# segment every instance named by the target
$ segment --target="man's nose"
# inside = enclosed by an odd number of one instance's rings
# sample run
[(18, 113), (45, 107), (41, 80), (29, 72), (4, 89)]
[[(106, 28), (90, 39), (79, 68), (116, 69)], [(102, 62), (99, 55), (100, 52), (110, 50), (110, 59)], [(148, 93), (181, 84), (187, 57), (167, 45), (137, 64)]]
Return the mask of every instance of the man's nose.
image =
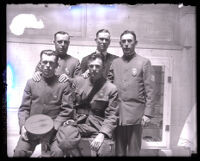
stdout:
[(45, 65), (48, 67), (50, 67), (50, 63), (49, 62)]
[(102, 42), (105, 43), (106, 43), (106, 39), (103, 39)]
[(65, 44), (63, 40), (61, 43), (61, 46), (64, 46)]
[(95, 71), (96, 71), (96, 66), (93, 66), (92, 70)]

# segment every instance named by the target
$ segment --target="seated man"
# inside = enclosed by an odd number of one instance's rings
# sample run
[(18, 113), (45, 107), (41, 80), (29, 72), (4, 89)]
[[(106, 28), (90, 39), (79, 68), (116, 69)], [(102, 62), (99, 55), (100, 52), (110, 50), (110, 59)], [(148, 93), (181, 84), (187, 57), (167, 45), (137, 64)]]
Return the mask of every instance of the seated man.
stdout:
[(61, 124), (68, 119), (71, 119), (73, 115), (73, 110), (70, 101), (72, 102), (71, 95), (71, 90), (69, 83), (58, 83), (58, 76), (55, 75), (55, 70), (58, 64), (58, 58), (54, 51), (50, 50), (43, 50), (40, 55), (41, 70), (42, 72), (41, 76), (41, 80), (38, 82), (33, 81), (32, 79), (28, 80), (25, 88), (22, 103), (19, 109), (18, 114), (20, 130), (21, 135), (14, 151), (14, 157), (30, 157), (34, 151), (36, 146), (40, 143), (40, 139), (36, 137), (29, 137), (28, 133), (24, 127), (26, 120), (31, 116), (38, 114), (44, 114), (51, 117), (54, 123), (54, 130), (51, 134), (51, 136), (46, 135), (49, 139), (50, 148), (51, 152), (51, 156), (57, 157), (59, 156), (63, 156), (63, 152), (59, 148), (55, 139), (54, 139), (57, 131)]
[(74, 107), (76, 110), (75, 120), (60, 128), (57, 134), (57, 139), (60, 147), (63, 151), (72, 156), (79, 156), (81, 155), (78, 150), (78, 145), (80, 141), (81, 137), (92, 137), (94, 138), (90, 145), (91, 150), (97, 152), (97, 155), (101, 156), (105, 155), (101, 152), (106, 149), (100, 147), (104, 145), (104, 138), (111, 139), (114, 130), (117, 124), (118, 116), (118, 93), (115, 85), (106, 80), (103, 76), (103, 60), (101, 55), (97, 54), (95, 55), (91, 55), (88, 60), (88, 66), (90, 74), (88, 78), (84, 79), (83, 77), (77, 77), (74, 81), (74, 94), (73, 92)]

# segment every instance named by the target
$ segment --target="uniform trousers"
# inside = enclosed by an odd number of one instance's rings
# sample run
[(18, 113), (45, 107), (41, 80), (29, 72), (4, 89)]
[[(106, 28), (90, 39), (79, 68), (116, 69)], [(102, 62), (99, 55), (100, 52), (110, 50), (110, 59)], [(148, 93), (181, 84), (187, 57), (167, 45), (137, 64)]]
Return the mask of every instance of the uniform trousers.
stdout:
[[(77, 123), (70, 125), (63, 126), (59, 129), (57, 134), (57, 138), (59, 145), (60, 149), (62, 149), (65, 154), (65, 155), (76, 156), (82, 156), (78, 146), (82, 137), (87, 138), (89, 137), (92, 138), (96, 137), (98, 134), (103, 122), (103, 118), (96, 116), (90, 116), (86, 118)], [(110, 145), (109, 145), (104, 141), (101, 146), (97, 153), (97, 155), (101, 156), (105, 156), (110, 155)]]
[(116, 129), (115, 138), (116, 136), (116, 156), (139, 156), (140, 150), (141, 150), (142, 134), (142, 125), (140, 124), (136, 124), (138, 125), (134, 125), (118, 126)]
[[(29, 138), (29, 140), (27, 141), (22, 138), (22, 137), (21, 135), (18, 141), (17, 145), (14, 151), (14, 156), (12, 157), (30, 157), (33, 153), (37, 145), (41, 143), (41, 139), (37, 139), (33, 137), (34, 138)], [(49, 142), (50, 154), (53, 157), (60, 157), (64, 156), (64, 155), (62, 151), (58, 146), (57, 139), (56, 141), (54, 136), (54, 140), (53, 138), (50, 144)]]

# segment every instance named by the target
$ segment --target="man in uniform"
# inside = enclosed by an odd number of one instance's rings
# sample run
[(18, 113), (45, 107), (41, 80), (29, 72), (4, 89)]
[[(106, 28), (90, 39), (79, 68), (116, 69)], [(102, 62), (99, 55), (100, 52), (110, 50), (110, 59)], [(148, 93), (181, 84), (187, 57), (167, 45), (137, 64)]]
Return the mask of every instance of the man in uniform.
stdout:
[(72, 102), (71, 95), (70, 97), (71, 90), (70, 86), (68, 82), (64, 83), (58, 83), (58, 76), (55, 75), (55, 70), (58, 64), (58, 57), (53, 50), (43, 50), (40, 55), (41, 73), (41, 80), (38, 82), (36, 82), (31, 79), (27, 81), (26, 87), (25, 87), (21, 106), (19, 108), (18, 115), (20, 130), (20, 137), (16, 147), (14, 151), (14, 157), (30, 157), (35, 149), (36, 145), (40, 143), (40, 139), (36, 137), (29, 137), (29, 136), (24, 126), (27, 119), (32, 116), (38, 114), (44, 114), (49, 116), (53, 119), (54, 125), (54, 130), (51, 134), (51, 136), (46, 135), (45, 138), (48, 137), (49, 139), (51, 154), (51, 156), (56, 157), (63, 156), (63, 152), (58, 146), (57, 141), (54, 139), (56, 132), (63, 122), (73, 117), (73, 110), (70, 101)]
[(111, 41), (110, 37), (110, 33), (109, 31), (105, 29), (100, 29), (102, 30), (97, 31), (95, 40), (97, 45), (97, 48), (95, 52), (83, 58), (81, 62), (81, 69), (84, 77), (87, 77), (89, 72), (88, 67), (87, 61), (90, 56), (90, 55), (95, 54), (101, 54), (103, 58), (104, 62), (104, 67), (103, 74), (105, 78), (106, 78), (109, 71), (110, 66), (113, 60), (119, 56), (116, 56), (107, 52), (107, 50), (109, 46)]
[(113, 132), (117, 124), (118, 116), (118, 95), (117, 90), (115, 85), (106, 80), (103, 76), (103, 60), (101, 55), (97, 54), (95, 55), (91, 55), (88, 59), (88, 66), (90, 74), (88, 78), (78, 77), (74, 81), (75, 87), (73, 95), (74, 97), (74, 107), (76, 110), (76, 114), (75, 119), (72, 124), (60, 129), (57, 134), (57, 138), (59, 143), (59, 147), (64, 151), (73, 156), (78, 156), (80, 155), (76, 149), (80, 141), (81, 137), (92, 137), (94, 138), (90, 145), (92, 151), (96, 151), (98, 155), (102, 156), (107, 154), (103, 152), (106, 148), (106, 145), (104, 141), (105, 138), (112, 139)]
[(151, 115), (151, 111), (155, 101), (154, 100), (154, 76), (152, 73), (152, 69), (150, 60), (139, 55), (135, 51), (135, 47), (137, 43), (135, 32), (126, 30), (121, 34), (120, 39), (120, 44), (123, 51), (123, 57), (115, 59), (111, 65), (110, 71), (108, 77), (117, 87), (119, 94), (119, 101), (120, 99), (119, 108), (119, 124), (116, 130), (116, 155), (121, 156), (138, 156), (141, 148), (142, 134), (142, 126), (150, 121)]
[[(57, 54), (59, 58), (58, 63), (58, 67), (56, 70), (56, 75), (60, 75), (59, 82), (64, 82), (68, 80), (70, 81), (70, 80), (76, 76), (81, 74), (81, 71), (80, 64), (79, 60), (67, 54), (67, 52), (70, 42), (70, 37), (68, 33), (63, 31), (60, 31), (54, 34), (54, 39), (55, 49)], [(33, 80), (36, 81), (40, 81), (41, 77), (41, 66), (40, 61), (36, 68), (36, 71), (33, 76)]]

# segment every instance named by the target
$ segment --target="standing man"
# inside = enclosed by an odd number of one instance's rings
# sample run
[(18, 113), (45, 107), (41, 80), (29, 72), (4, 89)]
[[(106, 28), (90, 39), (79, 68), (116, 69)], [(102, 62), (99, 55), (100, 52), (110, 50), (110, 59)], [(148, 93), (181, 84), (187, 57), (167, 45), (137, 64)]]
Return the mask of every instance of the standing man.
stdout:
[(92, 151), (96, 151), (99, 156), (109, 155), (109, 148), (104, 141), (106, 138), (111, 139), (113, 135), (113, 132), (117, 125), (118, 117), (118, 95), (116, 86), (109, 81), (104, 78), (102, 73), (103, 69), (103, 60), (100, 54), (95, 55), (90, 55), (88, 58), (88, 66), (90, 74), (88, 78), (78, 77), (74, 80), (75, 87), (74, 94), (74, 107), (76, 110), (76, 114), (75, 119), (71, 125), (66, 126), (58, 131), (57, 138), (59, 143), (59, 147), (64, 151), (68, 153), (73, 156), (79, 156), (81, 155), (76, 149), (80, 141), (81, 137), (90, 137), (94, 138), (90, 145)]
[(111, 41), (110, 37), (110, 33), (109, 31), (105, 29), (101, 29), (96, 33), (96, 37), (95, 39), (97, 46), (97, 48), (95, 52), (83, 58), (81, 62), (81, 69), (84, 77), (87, 77), (89, 72), (88, 67), (87, 61), (90, 56), (90, 55), (95, 54), (101, 54), (103, 58), (104, 62), (104, 65), (103, 76), (106, 78), (109, 71), (110, 66), (113, 60), (119, 56), (116, 56), (107, 52), (107, 50), (109, 46)]
[(24, 126), (27, 119), (32, 116), (38, 114), (44, 114), (49, 116), (53, 119), (54, 125), (54, 132), (49, 136), (44, 136), (50, 138), (49, 142), (50, 144), (51, 156), (56, 157), (63, 156), (63, 152), (58, 146), (56, 139), (55, 141), (55, 136), (56, 132), (63, 122), (69, 119), (73, 118), (73, 110), (71, 104), (72, 100), (70, 94), (71, 94), (71, 90), (70, 86), (68, 82), (64, 83), (58, 83), (58, 76), (55, 75), (55, 70), (58, 65), (58, 57), (53, 50), (43, 50), (40, 55), (41, 73), (41, 80), (38, 82), (33, 81), (32, 79), (28, 80), (25, 88), (21, 106), (19, 108), (18, 115), (20, 130), (20, 137), (16, 147), (14, 151), (14, 157), (30, 157), (34, 151), (37, 144), (39, 144), (41, 140), (36, 137), (29, 137), (28, 133)]
[(120, 44), (123, 51), (123, 56), (114, 60), (111, 66), (110, 71), (108, 77), (117, 87), (119, 94), (120, 103), (119, 104), (119, 124), (116, 130), (116, 155), (123, 156), (138, 156), (141, 149), (142, 133), (142, 125), (144, 125), (150, 121), (152, 108), (154, 105), (154, 75), (152, 75), (152, 69), (150, 60), (136, 54), (135, 49), (137, 42), (136, 36), (134, 32), (126, 30), (121, 34), (120, 39)]
[[(79, 60), (67, 54), (68, 49), (70, 42), (70, 37), (68, 33), (63, 31), (60, 31), (54, 34), (54, 41), (56, 53), (57, 54), (59, 58), (58, 63), (58, 67), (56, 70), (56, 75), (60, 75), (59, 81), (62, 82), (69, 80), (70, 80), (81, 73), (80, 63)], [(34, 73), (33, 80), (36, 81), (40, 81), (41, 77), (41, 66), (40, 61), (36, 68), (36, 72)]]

